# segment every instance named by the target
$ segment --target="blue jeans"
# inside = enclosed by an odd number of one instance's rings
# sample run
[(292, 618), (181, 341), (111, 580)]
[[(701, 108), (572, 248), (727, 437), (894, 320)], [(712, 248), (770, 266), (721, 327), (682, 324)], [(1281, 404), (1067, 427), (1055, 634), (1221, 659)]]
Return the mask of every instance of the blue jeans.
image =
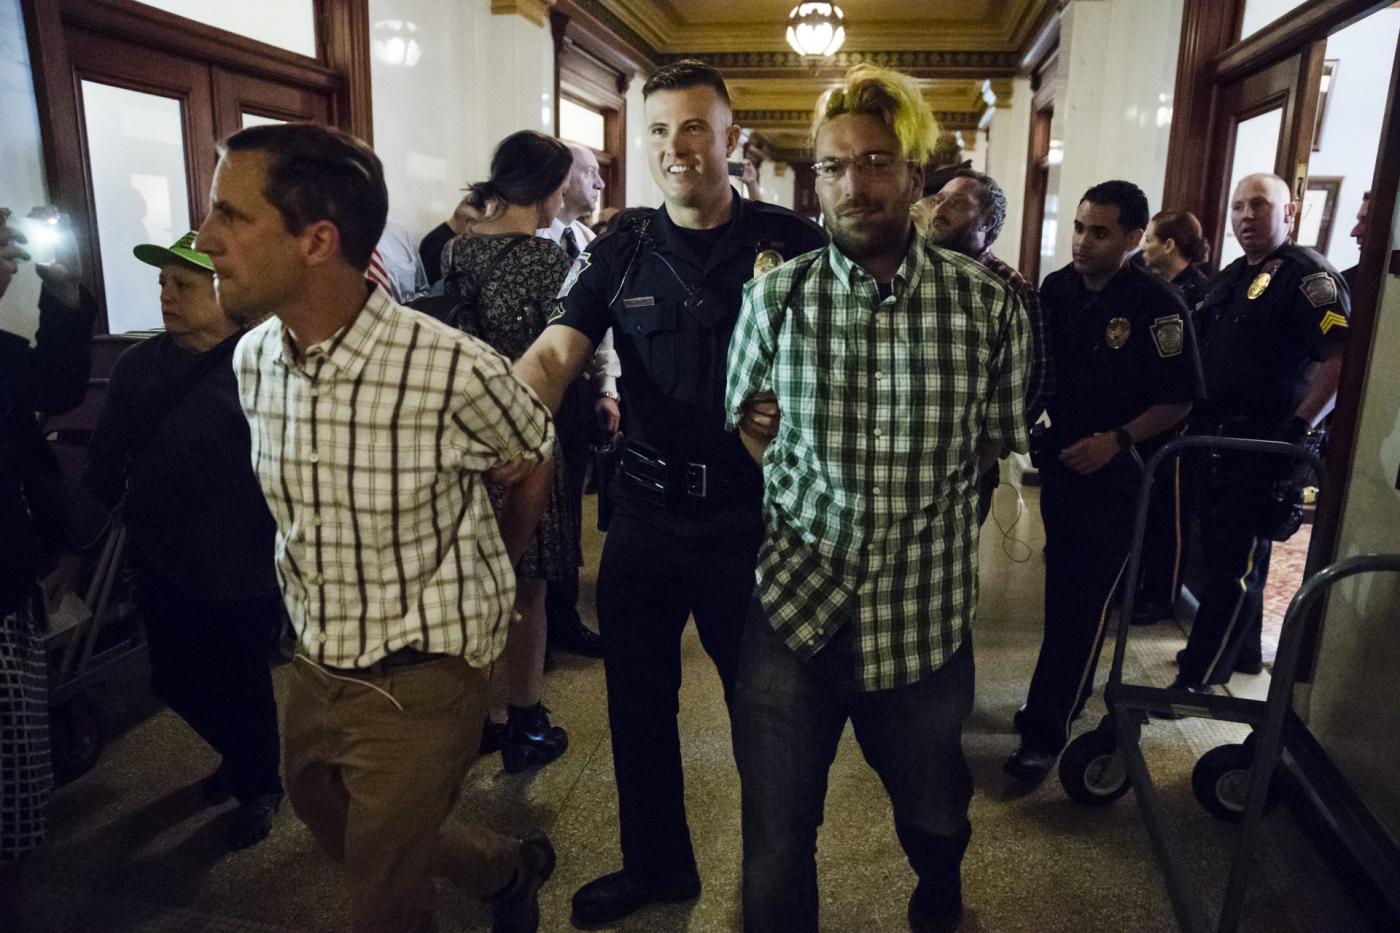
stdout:
[(848, 717), (863, 755), (882, 781), (892, 802), (898, 838), (920, 882), (916, 895), (925, 909), (935, 913), (960, 903), (960, 863), (971, 832), (967, 814), (972, 792), (972, 777), (961, 747), (962, 724), (972, 710), (975, 675), (970, 639), (943, 666), (912, 685), (874, 692), (857, 691), (853, 623), (848, 623), (811, 661), (800, 661), (774, 632), (756, 598), (747, 619), (734, 698), (734, 735), (736, 759), (742, 783), (744, 931), (798, 933), (819, 929), (815, 853), (829, 770)]

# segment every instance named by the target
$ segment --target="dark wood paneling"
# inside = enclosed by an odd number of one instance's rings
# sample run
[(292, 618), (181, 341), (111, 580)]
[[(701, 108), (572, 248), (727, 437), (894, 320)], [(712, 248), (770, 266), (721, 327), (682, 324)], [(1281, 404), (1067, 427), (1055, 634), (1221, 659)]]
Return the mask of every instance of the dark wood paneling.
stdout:
[(1040, 258), (1045, 199), (1048, 185), (1048, 170), (1046, 162), (1050, 146), (1053, 107), (1047, 106), (1036, 111), (1032, 118), (1028, 143), (1026, 183), (1023, 204), (1022, 230), (1018, 268), (1032, 285), (1040, 282)]
[(1186, 0), (1183, 15), (1170, 144), (1168, 149), (1163, 198), (1164, 209), (1198, 209), (1205, 201), (1206, 173), (1201, 171), (1210, 151), (1210, 130), (1218, 86), (1214, 79), (1216, 60), (1238, 35), (1238, 5), (1220, 0)]
[[(1394, 0), (1311, 0), (1253, 35), (1236, 44), (1220, 56), (1216, 65), (1216, 79), (1222, 83), (1234, 80), (1262, 67), (1293, 55), (1306, 43), (1325, 39), (1334, 32), (1363, 18), (1370, 13), (1390, 5)], [(1207, 0), (1223, 7), (1232, 5), (1222, 0)], [(1240, 26), (1236, 24), (1234, 37), (1238, 36)]]
[(373, 132), (370, 57), (371, 53), (368, 0), (317, 0), (322, 58), (334, 77), (336, 94), (331, 100), (333, 111), (331, 121), (372, 146)]
[[(108, 37), (129, 40), (145, 47), (166, 51), (213, 64), (218, 64), (271, 79), (329, 91), (339, 90), (343, 82), (334, 70), (318, 60), (128, 0), (26, 0), (41, 5), (58, 5), (63, 23), (86, 29)], [(328, 9), (344, 3), (364, 4), (365, 0), (320, 0)], [(367, 14), (366, 10), (366, 47), (367, 51)]]
[[(1357, 445), (1357, 426), (1364, 397), (1370, 359), (1369, 351), (1375, 334), (1385, 279), (1391, 263), (1390, 222), (1395, 215), (1400, 178), (1400, 47), (1396, 48), (1378, 158), (1370, 190), (1371, 233), (1363, 243), (1352, 294), (1352, 313), (1348, 339), (1326, 453), (1327, 474), (1315, 515), (1308, 557), (1309, 572), (1337, 560), (1339, 531)], [(1299, 680), (1309, 681), (1315, 664), (1319, 631), (1314, 618), (1306, 636), (1300, 660)]]

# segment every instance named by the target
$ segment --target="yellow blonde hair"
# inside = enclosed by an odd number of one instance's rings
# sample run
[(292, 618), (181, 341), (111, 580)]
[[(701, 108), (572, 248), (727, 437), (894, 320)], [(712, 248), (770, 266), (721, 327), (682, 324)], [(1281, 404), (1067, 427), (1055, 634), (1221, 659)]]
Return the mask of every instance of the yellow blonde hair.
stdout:
[(893, 132), (900, 145), (903, 157), (918, 165), (928, 162), (938, 138), (939, 128), (932, 112), (924, 101), (917, 82), (911, 77), (891, 69), (861, 63), (850, 69), (840, 85), (825, 92), (817, 104), (812, 129), (813, 142), (820, 127), (828, 121), (842, 115), (864, 115), (877, 118)]

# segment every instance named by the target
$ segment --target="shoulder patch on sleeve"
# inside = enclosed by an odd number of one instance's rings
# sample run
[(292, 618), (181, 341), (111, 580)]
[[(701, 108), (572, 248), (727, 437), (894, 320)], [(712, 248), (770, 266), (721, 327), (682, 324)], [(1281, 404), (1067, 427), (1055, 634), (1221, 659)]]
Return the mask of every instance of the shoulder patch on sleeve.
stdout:
[(1308, 275), (1301, 280), (1300, 289), (1314, 309), (1337, 303), (1338, 298), (1338, 290), (1336, 282), (1328, 272), (1323, 271)]
[(591, 256), (589, 251), (584, 251), (577, 257), (572, 266), (558, 293), (557, 298), (562, 299), (567, 296), (580, 276), (591, 265)]
[(1150, 329), (1159, 356), (1167, 359), (1181, 354), (1184, 343), (1184, 322), (1180, 313), (1156, 318)]

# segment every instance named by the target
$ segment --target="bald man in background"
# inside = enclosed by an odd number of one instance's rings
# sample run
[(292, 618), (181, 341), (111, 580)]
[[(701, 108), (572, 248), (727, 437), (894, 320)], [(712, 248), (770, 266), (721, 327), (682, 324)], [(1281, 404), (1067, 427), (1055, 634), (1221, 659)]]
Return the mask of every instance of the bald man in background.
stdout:
[[(1201, 355), (1208, 398), (1193, 415), (1194, 433), (1297, 443), (1309, 435), (1334, 405), (1351, 310), (1346, 282), (1319, 252), (1289, 242), (1297, 207), (1286, 181), (1274, 174), (1253, 174), (1240, 181), (1231, 198), (1231, 226), (1245, 254), (1218, 273), (1196, 314), (1209, 320)], [(1257, 673), (1261, 670), (1262, 595), (1267, 577), (1272, 540), (1279, 534), (1278, 507), (1271, 502), (1276, 481), (1290, 476), (1293, 467), (1282, 459), (1223, 453), (1202, 465), (1198, 503), (1207, 578), (1187, 646), (1178, 656), (1180, 673), (1174, 686), (1205, 693), (1228, 681), (1234, 671)]]

